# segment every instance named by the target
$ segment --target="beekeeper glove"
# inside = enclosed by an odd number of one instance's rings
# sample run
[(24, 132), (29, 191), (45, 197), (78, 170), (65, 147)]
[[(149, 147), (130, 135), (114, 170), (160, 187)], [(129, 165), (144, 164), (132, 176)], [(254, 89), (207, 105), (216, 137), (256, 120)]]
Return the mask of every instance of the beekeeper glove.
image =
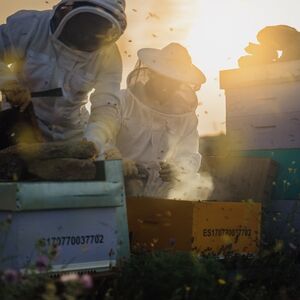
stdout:
[(122, 159), (122, 156), (120, 152), (117, 148), (113, 148), (106, 150), (104, 153), (105, 160), (111, 160)]
[(13, 106), (15, 106), (20, 107), (20, 111), (24, 111), (30, 102), (31, 100), (31, 95), (29, 89), (23, 86), (17, 81), (9, 81), (2, 86), (1, 89), (2, 92), (6, 98), (6, 102), (7, 101)]
[(183, 174), (183, 170), (171, 163), (164, 162), (160, 162), (160, 169), (159, 174), (162, 181), (169, 182), (180, 181), (180, 176), (182, 172)]
[(123, 162), (123, 166), (124, 176), (129, 177), (138, 177), (139, 172), (136, 163), (132, 160), (128, 159), (124, 159)]
[[(79, 142), (86, 146), (89, 145), (91, 152), (92, 153), (93, 153), (95, 154), (91, 156), (95, 159), (99, 156), (99, 150), (96, 145), (93, 141), (91, 141), (87, 140), (85, 137)], [(66, 143), (68, 143), (67, 141)]]
[[(138, 169), (134, 161), (129, 159), (123, 159), (123, 168), (124, 176), (128, 176), (133, 177), (138, 175)], [(105, 152), (105, 159), (107, 160), (122, 159), (122, 156), (120, 152), (117, 148), (112, 148), (106, 151)]]

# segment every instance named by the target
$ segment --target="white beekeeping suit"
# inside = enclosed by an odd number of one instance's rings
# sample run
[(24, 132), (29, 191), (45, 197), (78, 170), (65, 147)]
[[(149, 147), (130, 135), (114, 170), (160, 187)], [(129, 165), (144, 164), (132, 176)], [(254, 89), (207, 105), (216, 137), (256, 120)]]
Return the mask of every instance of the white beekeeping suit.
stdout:
[[(21, 91), (20, 85), (31, 92), (62, 88), (63, 96), (55, 98), (32, 98), (35, 112), (40, 127), (47, 140), (65, 140), (85, 138), (94, 142), (101, 152), (110, 147), (114, 142), (114, 137), (118, 129), (118, 119), (119, 93), (122, 69), (121, 57), (115, 42), (126, 28), (125, 1), (121, 0), (98, 0), (72, 1), (62, 0), (53, 10), (41, 11), (20, 11), (8, 18), (7, 23), (0, 26), (0, 90), (6, 90), (11, 84)], [(72, 32), (71, 24), (86, 16), (99, 17), (99, 23), (107, 25), (107, 30), (98, 29), (104, 35), (97, 37), (97, 44), (91, 46), (87, 40), (89, 31), (85, 32), (85, 26), (81, 26), (79, 33), (75, 31), (76, 40), (72, 42), (72, 34), (66, 34), (65, 31)], [(90, 95), (91, 111), (90, 116), (86, 106)], [(12, 64), (9, 69), (8, 64)]]
[[(169, 198), (193, 199), (197, 198), (197, 189), (199, 182), (197, 173), (200, 167), (201, 157), (198, 151), (199, 139), (197, 128), (198, 121), (195, 112), (198, 103), (195, 91), (205, 82), (205, 78), (201, 71), (194, 66), (188, 53), (180, 44), (172, 43), (162, 49), (141, 49), (138, 53), (139, 60), (135, 68), (129, 75), (127, 79), (127, 89), (122, 91), (121, 104), (121, 111), (122, 125), (117, 140), (117, 146), (124, 160), (125, 175), (131, 175), (136, 172), (135, 166), (143, 166), (149, 173), (146, 184), (134, 179), (128, 180), (127, 191), (129, 195), (139, 195)], [(168, 173), (169, 177), (163, 171), (166, 166), (171, 167)], [(160, 86), (162, 81), (167, 81), (166, 85)]]

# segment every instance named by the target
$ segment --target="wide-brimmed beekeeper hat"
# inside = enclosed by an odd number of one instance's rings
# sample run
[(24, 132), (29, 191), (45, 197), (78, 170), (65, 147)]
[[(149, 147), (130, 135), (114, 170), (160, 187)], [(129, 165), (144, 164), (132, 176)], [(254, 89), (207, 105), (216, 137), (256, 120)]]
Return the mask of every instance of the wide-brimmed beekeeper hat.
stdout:
[(143, 48), (138, 51), (137, 55), (142, 64), (154, 71), (158, 73), (167, 77), (199, 87), (206, 82), (206, 77), (199, 68), (192, 64), (192, 60), (186, 48), (177, 43), (171, 43), (165, 47), (161, 49), (147, 48)]

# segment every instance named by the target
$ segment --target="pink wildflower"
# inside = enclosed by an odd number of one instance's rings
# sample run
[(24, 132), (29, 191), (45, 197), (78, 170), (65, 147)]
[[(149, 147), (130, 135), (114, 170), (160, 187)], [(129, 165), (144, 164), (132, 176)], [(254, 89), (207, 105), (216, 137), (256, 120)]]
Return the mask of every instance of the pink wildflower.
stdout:
[(49, 258), (46, 256), (41, 256), (37, 258), (36, 263), (36, 267), (39, 272), (43, 272), (46, 271), (46, 270), (49, 265)]
[(5, 270), (2, 276), (2, 280), (7, 283), (17, 283), (19, 279), (19, 274), (16, 270), (10, 269), (6, 269), (8, 270)]
[(90, 289), (93, 287), (93, 280), (91, 276), (87, 274), (83, 274), (85, 275), (81, 276), (80, 280), (81, 284), (85, 287), (83, 288)]

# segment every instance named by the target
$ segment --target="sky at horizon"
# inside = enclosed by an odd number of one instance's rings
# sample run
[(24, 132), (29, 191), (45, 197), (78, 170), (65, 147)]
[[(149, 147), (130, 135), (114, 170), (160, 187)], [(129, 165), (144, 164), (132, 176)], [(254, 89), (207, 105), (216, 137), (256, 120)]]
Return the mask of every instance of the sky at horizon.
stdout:
[[(240, 56), (245, 55), (244, 49), (249, 42), (256, 42), (256, 33), (265, 26), (280, 24), (285, 24), (300, 30), (300, 20), (299, 16), (300, 0), (188, 0), (150, 0), (146, 1), (138, 0), (129, 0), (126, 9), (128, 17), (128, 28), (118, 43), (120, 47), (124, 63), (123, 86), (128, 73), (133, 67), (136, 61), (136, 50), (145, 47), (161, 48), (173, 41), (179, 42), (188, 48), (195, 64), (206, 74), (207, 82), (201, 89), (197, 96), (202, 104), (197, 111), (199, 118), (199, 134), (215, 133), (225, 129), (225, 100), (224, 91), (219, 89), (219, 71), (237, 67), (237, 61)], [(30, 0), (19, 1), (5, 0), (0, 0), (0, 23), (5, 22), (6, 17), (19, 9), (35, 9), (40, 10), (49, 9), (58, 1)]]

